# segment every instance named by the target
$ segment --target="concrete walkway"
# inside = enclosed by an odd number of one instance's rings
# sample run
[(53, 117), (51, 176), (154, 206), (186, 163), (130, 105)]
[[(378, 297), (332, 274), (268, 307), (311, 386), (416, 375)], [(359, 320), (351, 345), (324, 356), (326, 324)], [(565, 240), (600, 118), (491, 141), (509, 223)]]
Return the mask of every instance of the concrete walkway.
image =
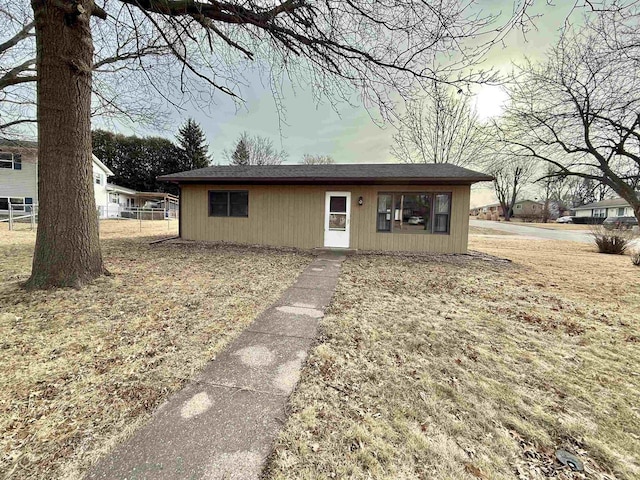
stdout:
[(257, 318), (249, 327), (214, 360), (208, 364), (198, 378), (170, 398), (153, 415), (148, 423), (94, 467), (87, 475), (88, 479), (141, 480), (185, 479), (228, 480), (249, 480), (258, 478), (276, 435), (286, 419), (285, 404), (299, 378), (301, 368), (316, 334), (320, 320), (333, 295), (344, 255), (327, 252), (317, 257), (278, 301)]

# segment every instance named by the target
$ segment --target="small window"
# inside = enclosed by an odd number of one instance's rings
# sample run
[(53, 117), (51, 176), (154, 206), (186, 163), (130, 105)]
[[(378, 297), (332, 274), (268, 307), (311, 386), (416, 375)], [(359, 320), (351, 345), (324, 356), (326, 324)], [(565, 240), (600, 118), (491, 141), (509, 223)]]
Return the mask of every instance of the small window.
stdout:
[(516, 207), (516, 209), (521, 209), (522, 207), (522, 205), (521, 204), (517, 204)]
[(8, 152), (0, 152), (0, 168), (10, 169), (21, 170), (22, 165), (21, 158), (21, 154), (15, 154)]
[(102, 175), (99, 173), (95, 173), (94, 171), (94, 178), (95, 184), (100, 185), (102, 185)]
[(619, 209), (618, 207), (618, 216), (625, 216), (625, 209), (624, 207), (620, 207)]
[(0, 168), (11, 169), (13, 168), (13, 154), (11, 153), (4, 152), (0, 152)]
[(10, 204), (11, 202), (12, 208), (13, 210), (22, 211), (24, 210), (24, 198), (14, 197), (9, 199)]
[(248, 217), (248, 191), (209, 191), (209, 216), (224, 217)]

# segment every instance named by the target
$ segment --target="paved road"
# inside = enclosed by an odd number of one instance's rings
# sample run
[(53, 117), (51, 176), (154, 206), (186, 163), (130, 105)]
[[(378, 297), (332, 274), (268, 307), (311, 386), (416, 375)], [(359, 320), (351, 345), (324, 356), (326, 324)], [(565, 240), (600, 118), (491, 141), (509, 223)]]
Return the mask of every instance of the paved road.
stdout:
[(483, 220), (476, 220), (470, 219), (470, 225), (475, 227), (486, 228), (508, 232), (514, 234), (545, 239), (571, 241), (583, 243), (593, 243), (593, 238), (588, 231), (570, 230), (570, 226), (565, 230), (555, 230), (529, 226), (518, 223), (499, 222)]

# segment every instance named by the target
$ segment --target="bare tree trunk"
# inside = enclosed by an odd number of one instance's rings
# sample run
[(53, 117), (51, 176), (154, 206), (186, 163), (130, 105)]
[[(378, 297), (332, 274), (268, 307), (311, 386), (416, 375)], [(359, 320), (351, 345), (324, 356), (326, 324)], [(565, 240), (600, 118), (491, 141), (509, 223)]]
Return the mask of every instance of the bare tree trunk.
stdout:
[(91, 127), (90, 120), (93, 44), (89, 23), (93, 5), (92, 0), (68, 1), (31, 0), (36, 25), (38, 78), (37, 85), (38, 153), (39, 171), (38, 187), (39, 195), (39, 222), (31, 276), (26, 285), (27, 289), (71, 286), (78, 287), (105, 273), (99, 242), (97, 217), (92, 178)]

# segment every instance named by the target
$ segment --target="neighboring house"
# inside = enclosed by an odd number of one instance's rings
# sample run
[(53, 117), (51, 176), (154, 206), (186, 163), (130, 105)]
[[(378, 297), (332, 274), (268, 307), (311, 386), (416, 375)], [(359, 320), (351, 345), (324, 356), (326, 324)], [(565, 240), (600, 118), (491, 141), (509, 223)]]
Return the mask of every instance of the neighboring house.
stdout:
[[(519, 217), (530, 217), (539, 215), (542, 216), (544, 211), (544, 204), (545, 203), (526, 199), (525, 200), (517, 201), (514, 205), (512, 211), (512, 217), (518, 218)], [(499, 217), (503, 217), (503, 210), (499, 202), (477, 207), (470, 209), (469, 214), (475, 216), (482, 214), (488, 214), (497, 213)]]
[(181, 189), (180, 236), (187, 240), (220, 241), (306, 248), (345, 248), (366, 250), (421, 251), (456, 253), (466, 253), (468, 240), (470, 187), (473, 183), (493, 180), (490, 176), (448, 164), (335, 164), (329, 165), (229, 166), (217, 166), (162, 176), (158, 179), (178, 183)]
[(37, 203), (38, 192), (37, 177), (37, 142), (18, 142), (0, 139), (0, 214), (8, 212), (9, 202), (18, 205), (17, 209), (23, 209), (22, 205)]
[(574, 208), (576, 217), (585, 217), (604, 218), (611, 217), (634, 216), (633, 208), (630, 206), (628, 202), (620, 198), (614, 198), (592, 203)]
[[(25, 205), (38, 204), (38, 177), (37, 142), (29, 141), (19, 141), (0, 139), (0, 212), (7, 213), (10, 203), (15, 205), (14, 210), (23, 210)], [(98, 208), (106, 206), (108, 198), (106, 188), (108, 176), (112, 176), (113, 172), (107, 167), (94, 155), (92, 168), (93, 172), (95, 201)]]
[(513, 207), (513, 212), (512, 216), (516, 218), (520, 217), (524, 217), (541, 216), (544, 214), (544, 203), (527, 199), (516, 202)]
[[(144, 218), (161, 219), (164, 215), (177, 219), (179, 207), (179, 199), (174, 195), (162, 192), (139, 192), (135, 190), (113, 184), (106, 183), (106, 198), (103, 206), (99, 206), (100, 214), (100, 218), (137, 218), (138, 214), (138, 210), (142, 209), (156, 211), (151, 213), (146, 212)], [(164, 214), (157, 211), (164, 210)]]
[(100, 218), (106, 218), (105, 214), (108, 204), (109, 196), (108, 198), (107, 181), (108, 177), (115, 174), (94, 155), (93, 156), (93, 163), (92, 167), (93, 171), (94, 193), (96, 207), (100, 212)]
[[(38, 179), (37, 142), (0, 139), (0, 215), (7, 215), (10, 202), (15, 210), (25, 210), (25, 205), (38, 204)], [(113, 172), (94, 155), (92, 166), (95, 204), (101, 218), (132, 217), (127, 210), (142, 208), (167, 209), (167, 216), (177, 217), (178, 201), (176, 196), (159, 192), (137, 192), (131, 189), (108, 183), (108, 177), (113, 176)]]

